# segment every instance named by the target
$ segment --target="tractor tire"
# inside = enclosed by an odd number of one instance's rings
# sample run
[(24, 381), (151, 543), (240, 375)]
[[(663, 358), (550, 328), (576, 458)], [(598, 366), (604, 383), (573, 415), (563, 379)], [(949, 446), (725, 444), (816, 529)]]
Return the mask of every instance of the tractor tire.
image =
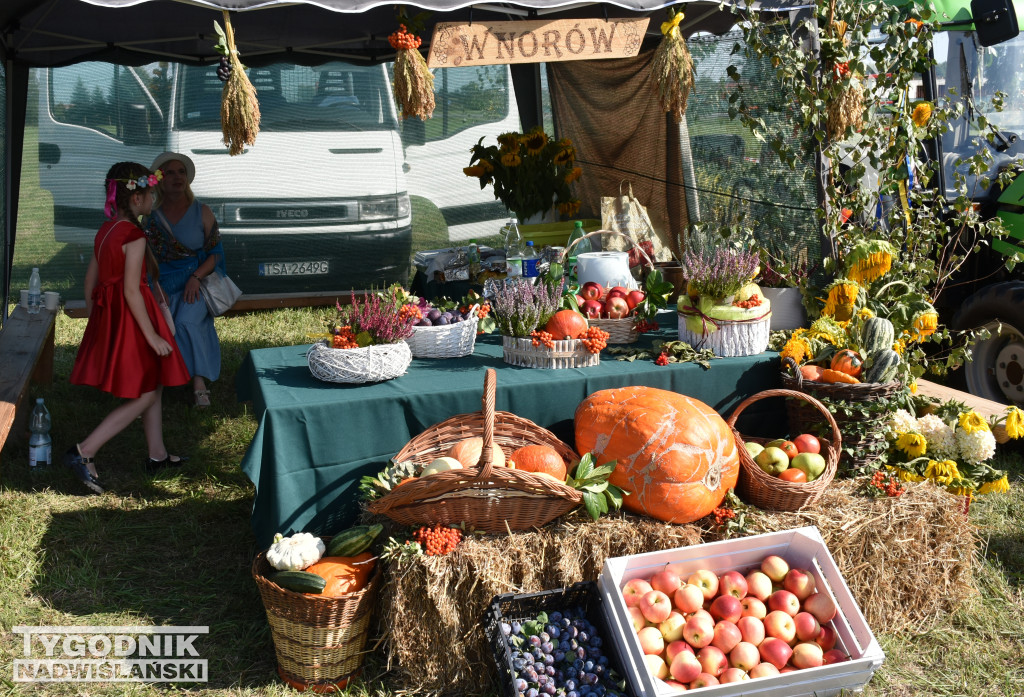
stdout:
[(973, 360), (965, 364), (958, 372), (967, 391), (976, 396), (998, 402), (1020, 405), (1024, 404), (1024, 282), (1013, 281), (994, 284), (984, 288), (968, 298), (952, 319), (951, 328), (960, 330), (986, 328), (993, 334), (990, 339), (976, 343), (972, 352)]

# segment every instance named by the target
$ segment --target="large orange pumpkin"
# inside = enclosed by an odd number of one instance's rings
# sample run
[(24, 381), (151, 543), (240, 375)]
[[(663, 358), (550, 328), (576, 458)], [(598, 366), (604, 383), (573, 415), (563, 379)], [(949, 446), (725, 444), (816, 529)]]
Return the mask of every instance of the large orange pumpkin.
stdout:
[(533, 473), (546, 474), (564, 483), (566, 479), (567, 471), (566, 465), (561, 456), (553, 448), (543, 445), (527, 445), (516, 450), (510, 458), (515, 464), (516, 469)]
[(632, 493), (624, 497), (625, 509), (672, 523), (686, 523), (702, 518), (720, 505), (729, 489), (736, 486), (739, 469), (739, 454), (734, 435), (722, 417), (706, 404), (681, 394), (644, 386), (632, 386), (595, 392), (580, 404), (575, 413), (575, 440), (578, 453), (593, 453), (597, 464), (617, 461), (610, 483)]
[(545, 325), (545, 331), (549, 332), (554, 340), (575, 339), (587, 331), (589, 325), (587, 320), (581, 313), (568, 309), (563, 309), (552, 315)]
[(373, 553), (365, 552), (358, 555), (347, 557), (324, 557), (314, 564), (303, 570), (323, 577), (327, 581), (322, 593), (316, 595), (324, 597), (337, 597), (363, 589), (368, 583), (373, 572), (375, 563)]

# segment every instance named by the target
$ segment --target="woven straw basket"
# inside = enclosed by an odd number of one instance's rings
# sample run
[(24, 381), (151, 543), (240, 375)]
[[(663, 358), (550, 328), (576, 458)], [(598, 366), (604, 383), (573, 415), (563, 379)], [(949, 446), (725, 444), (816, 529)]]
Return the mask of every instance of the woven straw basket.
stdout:
[[(785, 389), (774, 389), (760, 392), (748, 398), (739, 404), (727, 421), (734, 434), (740, 455), (741, 470), (738, 485), (738, 493), (741, 499), (766, 510), (796, 511), (817, 501), (836, 474), (842, 442), (838, 425), (826, 407), (819, 401), (804, 393)], [(787, 482), (765, 472), (755, 463), (744, 446), (744, 442), (756, 442), (763, 445), (773, 439), (765, 438), (744, 438), (735, 428), (736, 421), (743, 410), (756, 401), (773, 397), (782, 397), (803, 402), (819, 412), (828, 422), (832, 429), (831, 442), (822, 440), (822, 455), (826, 462), (826, 468), (818, 478), (811, 482)], [(791, 432), (798, 432), (791, 423)]]
[(598, 365), (600, 361), (600, 353), (590, 353), (580, 339), (569, 339), (554, 341), (552, 349), (543, 345), (533, 346), (532, 339), (506, 336), (502, 335), (503, 362), (522, 367), (548, 369), (580, 368)]
[(307, 359), (310, 371), (316, 378), (327, 382), (344, 383), (368, 383), (389, 380), (404, 374), (413, 359), (409, 345), (404, 341), (391, 344), (383, 344), (351, 349), (334, 349), (325, 342), (314, 343), (307, 352)]
[[(381, 577), (379, 569), (375, 571), (368, 585), (361, 590), (338, 597), (323, 597), (290, 591), (268, 580), (267, 576), (275, 571), (266, 558), (266, 552), (261, 552), (253, 561), (251, 572), (257, 584), (271, 629), (280, 677), (292, 687), (319, 692), (339, 691), (361, 670), (365, 654), (364, 650)], [(325, 544), (330, 538), (324, 537)]]
[(437, 326), (414, 326), (412, 335), (405, 339), (414, 358), (440, 359), (462, 357), (474, 352), (479, 319), (476, 314), (479, 305), (473, 305), (470, 311), (471, 319), (453, 324)]
[(511, 413), (495, 411), (496, 372), (487, 368), (484, 383), (483, 408), (481, 412), (458, 415), (433, 426), (414, 438), (393, 458), (396, 462), (412, 461), (418, 465), (426, 465), (438, 457), (445, 456), (453, 445), (467, 438), (482, 436), (484, 442), (480, 462), (473, 467), (437, 473), (407, 482), (366, 506), (370, 512), (385, 515), (399, 523), (407, 525), (453, 524), (465, 523), (475, 529), (487, 532), (502, 532), (542, 526), (576, 507), (582, 500), (582, 492), (546, 476), (492, 465), (492, 443), (497, 443), (507, 458), (520, 447), (533, 444), (545, 445), (554, 449), (570, 467), (578, 458), (574, 452), (547, 430)]

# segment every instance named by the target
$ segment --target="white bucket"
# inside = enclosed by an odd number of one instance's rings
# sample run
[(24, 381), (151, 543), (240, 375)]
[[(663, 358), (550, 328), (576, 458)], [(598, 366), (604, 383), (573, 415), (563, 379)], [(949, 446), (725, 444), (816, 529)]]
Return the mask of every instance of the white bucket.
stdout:
[(577, 255), (577, 274), (580, 284), (592, 281), (601, 285), (606, 288), (611, 286), (620, 285), (627, 288), (634, 289), (638, 287), (630, 272), (628, 261), (628, 254), (624, 252), (588, 252)]

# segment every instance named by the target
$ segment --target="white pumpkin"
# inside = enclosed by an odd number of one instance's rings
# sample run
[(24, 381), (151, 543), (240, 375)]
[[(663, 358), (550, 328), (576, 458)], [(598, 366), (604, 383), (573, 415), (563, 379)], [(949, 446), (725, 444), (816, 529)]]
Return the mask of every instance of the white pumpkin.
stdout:
[(280, 570), (302, 570), (320, 560), (326, 549), (325, 545), (321, 539), (309, 533), (301, 532), (285, 538), (279, 533), (275, 535), (273, 543), (267, 551), (267, 560), (273, 568)]
[(441, 472), (459, 469), (463, 469), (463, 464), (453, 457), (441, 457), (434, 460), (426, 466), (420, 474), (421, 477)]

